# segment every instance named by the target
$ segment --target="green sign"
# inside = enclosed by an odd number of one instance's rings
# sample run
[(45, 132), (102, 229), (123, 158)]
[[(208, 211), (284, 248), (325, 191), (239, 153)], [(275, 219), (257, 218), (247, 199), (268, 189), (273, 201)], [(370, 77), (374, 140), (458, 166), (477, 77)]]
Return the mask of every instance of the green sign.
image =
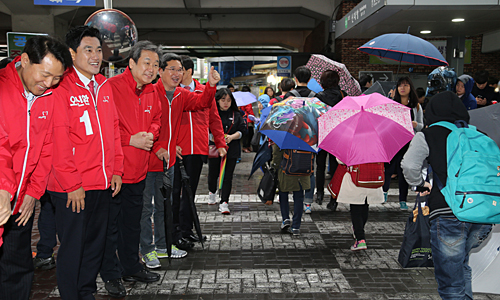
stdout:
[(48, 34), (30, 33), (29, 33), (8, 32), (7, 35), (8, 57), (9, 56), (13, 57), (21, 55), (26, 44), (27, 40), (34, 36), (41, 35), (46, 35)]

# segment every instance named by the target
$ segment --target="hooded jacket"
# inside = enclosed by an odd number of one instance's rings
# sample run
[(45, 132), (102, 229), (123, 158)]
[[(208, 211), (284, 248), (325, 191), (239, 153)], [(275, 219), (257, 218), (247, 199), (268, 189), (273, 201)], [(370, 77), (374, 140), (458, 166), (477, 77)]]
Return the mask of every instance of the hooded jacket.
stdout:
[(113, 175), (123, 176), (123, 153), (121, 145), (119, 122), (111, 87), (104, 76), (99, 74), (94, 76), (98, 85), (94, 97), (87, 87), (82, 83), (74, 68), (71, 68), (53, 96), (60, 113), (54, 121), (54, 156), (53, 165), (47, 188), (50, 191), (65, 193), (71, 192), (81, 187), (85, 190), (104, 190), (109, 188)]
[[(417, 186), (422, 186), (424, 182), (420, 172), (425, 158), (432, 167), (433, 172), (433, 176), (437, 176), (442, 183), (446, 185), (447, 177), (447, 153), (446, 144), (447, 138), (451, 131), (441, 126), (432, 126), (424, 129), (416, 134), (411, 142), (408, 150), (405, 155), (401, 164), (405, 178), (410, 185)], [(425, 116), (428, 124), (431, 125), (440, 121), (445, 121), (453, 123), (459, 119), (469, 123), (469, 115), (465, 107), (462, 102), (454, 92), (446, 91), (435, 95), (430, 100), (426, 108)], [(452, 212), (445, 200), (437, 185), (435, 183), (432, 187), (428, 202), (430, 210), (430, 219), (433, 219), (440, 215), (448, 215), (453, 216)]]
[[(208, 155), (209, 135), (209, 130), (214, 137), (216, 148), (227, 148), (225, 141), (224, 134), (220, 117), (218, 113), (217, 106), (213, 95), (209, 107), (204, 109), (193, 111), (183, 111), (179, 131), (180, 133), (177, 138), (177, 145), (182, 148), (182, 155)], [(198, 94), (202, 94), (206, 87), (202, 85), (194, 79), (195, 85), (194, 93)], [(183, 89), (185, 88), (179, 87), (176, 89)]]
[(2, 145), (0, 153), (0, 188), (9, 192), (11, 196), (13, 215), (17, 214), (26, 194), (38, 199), (45, 193), (48, 175), (51, 169), (52, 159), (52, 130), (54, 118), (57, 114), (54, 103), (51, 97), (53, 90), (49, 89), (40, 96), (36, 96), (30, 107), (25, 94), (25, 89), (16, 69), (16, 63), (20, 62), (20, 56), (0, 71), (0, 111), (2, 112), (0, 126), (3, 132), (0, 137)]
[(320, 92), (316, 94), (316, 97), (323, 102), (331, 107), (335, 106), (335, 105), (343, 99), (348, 94), (345, 92), (340, 90), (340, 87), (333, 87)]
[[(158, 139), (154, 144), (150, 155), (148, 172), (163, 172), (163, 162), (156, 157), (156, 152), (162, 148), (168, 151), (169, 155), (169, 168), (175, 164), (176, 160), (176, 147), (179, 134), (187, 134), (181, 131), (181, 120), (184, 111), (191, 111), (208, 108), (212, 104), (214, 97), (216, 88), (208, 86), (202, 93), (192, 93), (185, 89), (180, 87), (175, 88), (174, 95), (171, 103), (168, 99), (164, 86), (160, 79), (154, 86), (156, 90), (157, 94), (160, 98), (162, 111), (161, 123), (161, 127)], [(208, 145), (207, 150), (208, 153)]]
[(477, 102), (475, 98), (471, 93), (472, 90), (474, 85), (474, 80), (471, 76), (464, 74), (457, 78), (464, 84), (465, 90), (465, 92), (460, 98), (467, 109), (467, 110), (476, 109), (477, 107)]
[(152, 133), (154, 137), (153, 140), (156, 141), (159, 135), (161, 122), (161, 102), (152, 84), (148, 84), (143, 87), (140, 96), (137, 96), (136, 89), (137, 84), (129, 68), (126, 68), (125, 72), (119, 75), (113, 77), (108, 80), (111, 85), (120, 122), (120, 127), (121, 143), (124, 155), (124, 175), (122, 179), (123, 183), (135, 183), (139, 182), (145, 178), (147, 173), (150, 156), (150, 151), (143, 150), (130, 145), (130, 139), (132, 135), (143, 131)]

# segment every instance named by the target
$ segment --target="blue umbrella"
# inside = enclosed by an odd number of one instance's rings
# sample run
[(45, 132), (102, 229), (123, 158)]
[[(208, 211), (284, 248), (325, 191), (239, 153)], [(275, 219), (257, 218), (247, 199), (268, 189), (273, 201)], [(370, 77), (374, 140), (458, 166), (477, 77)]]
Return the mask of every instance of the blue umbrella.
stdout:
[(265, 163), (271, 160), (272, 156), (272, 150), (269, 146), (269, 144), (267, 140), (260, 146), (260, 147), (255, 156), (253, 162), (251, 171), (248, 179), (250, 179), (254, 172), (260, 168), (265, 165)]
[(316, 93), (323, 91), (323, 89), (321, 85), (320, 85), (316, 79), (312, 78), (311, 78), (307, 85), (308, 88)]
[(262, 125), (267, 118), (272, 108), (272, 105), (267, 107), (262, 110), (261, 111), (260, 121), (258, 125), (258, 129), (260, 129)]
[(434, 45), (427, 41), (407, 33), (403, 34), (392, 33), (382, 35), (375, 38), (357, 49), (368, 54), (401, 62), (405, 62), (413, 64), (431, 66), (444, 66), (448, 65), (445, 59)]

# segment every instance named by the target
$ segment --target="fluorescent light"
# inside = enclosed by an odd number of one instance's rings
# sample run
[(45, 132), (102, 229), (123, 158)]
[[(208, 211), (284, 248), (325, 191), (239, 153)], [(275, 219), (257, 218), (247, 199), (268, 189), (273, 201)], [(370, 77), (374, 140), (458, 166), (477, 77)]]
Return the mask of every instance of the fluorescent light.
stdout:
[(429, 34), (432, 32), (429, 30), (423, 30), (419, 32), (422, 34)]
[(462, 18), (456, 18), (451, 20), (453, 21), (451, 22), (462, 22), (466, 20)]

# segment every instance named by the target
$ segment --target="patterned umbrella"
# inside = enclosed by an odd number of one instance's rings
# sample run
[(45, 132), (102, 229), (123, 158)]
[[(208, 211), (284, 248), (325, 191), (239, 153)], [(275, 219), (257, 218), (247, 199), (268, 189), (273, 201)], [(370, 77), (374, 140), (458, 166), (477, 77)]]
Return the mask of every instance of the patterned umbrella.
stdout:
[(344, 64), (337, 62), (326, 57), (322, 55), (317, 54), (313, 54), (306, 65), (311, 71), (311, 76), (319, 82), (322, 73), (327, 70), (331, 70), (335, 71), (339, 74), (340, 78), (339, 85), (341, 89), (346, 92), (350, 96), (357, 96), (362, 94), (361, 89), (358, 81), (354, 78), (352, 76)]
[(318, 99), (316, 98), (290, 97), (283, 101), (273, 105), (267, 118), (262, 125), (260, 132), (268, 137), (281, 149), (292, 149), (303, 150), (313, 152), (317, 152), (318, 131), (318, 123), (317, 119), (322, 115), (326, 113), (329, 107)]

